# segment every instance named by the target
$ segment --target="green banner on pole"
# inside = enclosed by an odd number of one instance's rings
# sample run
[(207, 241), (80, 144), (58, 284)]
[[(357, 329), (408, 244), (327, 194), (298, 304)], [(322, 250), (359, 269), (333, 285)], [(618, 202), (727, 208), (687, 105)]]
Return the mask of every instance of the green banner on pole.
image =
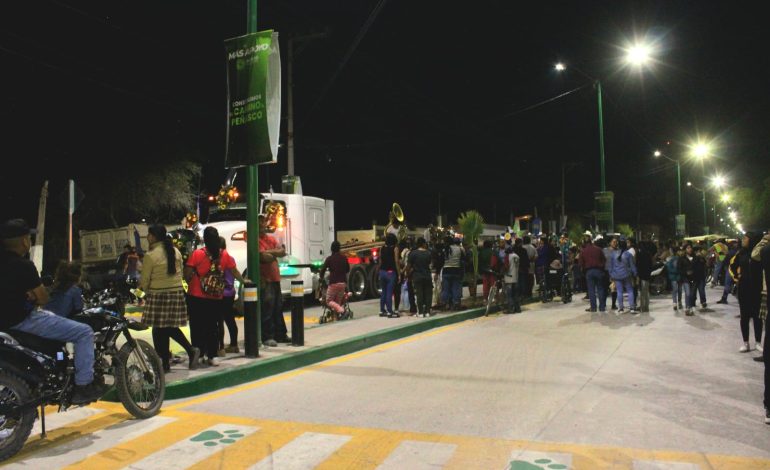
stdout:
[(225, 167), (229, 168), (246, 166), (256, 164), (275, 163), (277, 159), (280, 124), (281, 103), (280, 54), (279, 50), (278, 33), (273, 31), (264, 31), (225, 40), (227, 71), (227, 130)]
[(681, 237), (685, 235), (686, 231), (686, 214), (679, 214), (675, 216), (675, 232), (677, 237)]
[(614, 233), (614, 193), (611, 191), (594, 192), (595, 201), (596, 221), (599, 232), (604, 233)]

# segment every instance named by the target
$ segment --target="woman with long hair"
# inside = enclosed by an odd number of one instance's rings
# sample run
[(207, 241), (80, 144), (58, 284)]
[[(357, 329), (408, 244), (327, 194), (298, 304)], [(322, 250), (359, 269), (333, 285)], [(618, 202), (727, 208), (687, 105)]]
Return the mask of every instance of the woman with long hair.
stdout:
[(184, 277), (188, 284), (188, 311), (190, 322), (192, 344), (201, 349), (208, 359), (207, 363), (211, 366), (218, 366), (219, 324), (223, 309), (223, 296), (224, 290), (217, 292), (204, 292), (201, 281), (206, 276), (220, 276), (224, 287), (224, 272), (229, 271), (241, 283), (246, 282), (236, 268), (235, 260), (221, 246), (219, 234), (216, 228), (208, 226), (204, 231), (203, 240), (206, 247), (195, 250), (188, 259), (184, 271)]
[[(222, 317), (223, 321), (219, 322), (219, 347), (218, 356), (224, 356), (228, 353), (239, 353), (238, 340), (238, 328), (234, 314), (234, 303), (236, 291), (234, 284), (234, 276), (231, 270), (224, 271), (225, 287), (223, 292)], [(229, 333), (230, 342), (226, 348), (224, 344), (225, 324)], [(220, 245), (222, 250), (226, 250), (226, 241), (224, 237), (220, 237)]]
[(760, 242), (761, 235), (753, 232), (748, 232), (742, 237), (741, 247), (730, 266), (730, 273), (736, 281), (738, 288), (738, 296), (740, 312), (740, 326), (744, 345), (738, 351), (743, 352), (748, 352), (752, 350), (749, 341), (750, 326), (753, 322), (756, 349), (762, 353), (761, 341), (762, 337), (762, 320), (759, 315), (760, 311), (762, 292), (762, 266), (760, 262), (751, 258), (752, 249)]
[(152, 327), (153, 346), (161, 358), (165, 372), (170, 372), (170, 339), (172, 339), (185, 349), (189, 359), (189, 369), (196, 369), (201, 350), (192, 346), (180, 327), (187, 325), (187, 310), (182, 280), (182, 255), (168, 236), (165, 226), (158, 224), (148, 227), (147, 239), (149, 244), (149, 251), (145, 254), (143, 264), (143, 274), (140, 279), (140, 288), (146, 292), (143, 314), (143, 322)]
[(80, 312), (83, 308), (82, 290), (78, 285), (82, 275), (82, 268), (80, 263), (74, 262), (61, 261), (58, 266), (56, 271), (49, 302), (45, 305), (44, 309), (66, 318), (70, 318), (75, 314)]
[(628, 247), (626, 241), (622, 240), (619, 245), (619, 251), (613, 255), (611, 263), (610, 276), (615, 283), (617, 291), (618, 313), (624, 313), (624, 291), (628, 296), (629, 311), (636, 314), (633, 286), (633, 279), (637, 273), (632, 253), (628, 251)]

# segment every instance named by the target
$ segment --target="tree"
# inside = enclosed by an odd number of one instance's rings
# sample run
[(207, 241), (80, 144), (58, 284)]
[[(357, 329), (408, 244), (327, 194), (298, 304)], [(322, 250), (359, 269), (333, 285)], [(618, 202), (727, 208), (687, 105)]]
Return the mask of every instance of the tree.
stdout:
[(620, 224), (620, 223), (616, 225), (616, 229), (618, 233), (627, 237), (632, 237), (634, 236), (634, 232), (630, 225), (628, 224)]
[(738, 222), (743, 226), (745, 230), (758, 229), (765, 229), (770, 219), (770, 178), (766, 178), (759, 187), (739, 187), (731, 192), (738, 215)]
[(113, 175), (103, 175), (98, 182), (84, 189), (86, 196), (84, 202), (88, 203), (92, 213), (97, 213), (107, 218), (114, 228), (144, 218), (149, 220), (162, 221), (181, 219), (184, 213), (192, 207), (197, 193), (197, 185), (201, 167), (196, 163), (189, 161), (157, 163), (145, 168), (129, 166), (120, 172)]
[[(472, 285), (476, 286), (478, 274), (478, 247), (479, 237), (482, 233), (484, 229), (484, 220), (480, 213), (474, 210), (470, 210), (461, 214), (457, 221), (461, 232), (464, 238), (470, 245), (473, 262), (473, 272)], [(471, 289), (471, 292), (475, 292), (475, 289)]]

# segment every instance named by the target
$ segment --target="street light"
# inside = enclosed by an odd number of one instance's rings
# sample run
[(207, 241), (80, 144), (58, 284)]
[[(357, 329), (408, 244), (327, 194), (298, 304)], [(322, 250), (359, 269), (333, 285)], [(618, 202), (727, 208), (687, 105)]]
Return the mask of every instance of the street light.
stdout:
[(654, 151), (654, 157), (661, 157), (665, 158), (670, 161), (674, 162), (676, 164), (677, 172), (677, 179), (678, 199), (677, 214), (682, 214), (681, 189), (681, 171), (680, 162), (667, 156), (658, 150)]
[(650, 61), (650, 57), (652, 53), (652, 47), (646, 44), (637, 44), (630, 47), (626, 50), (626, 62), (632, 65), (639, 67), (646, 65)]
[(699, 142), (691, 146), (691, 153), (696, 159), (702, 160), (706, 158), (710, 155), (712, 151), (712, 147), (710, 144), (706, 143)]
[(563, 63), (559, 62), (560, 63), (555, 64), (554, 69), (555, 67), (555, 70), (560, 72), (565, 70), (566, 68), (566, 67)]

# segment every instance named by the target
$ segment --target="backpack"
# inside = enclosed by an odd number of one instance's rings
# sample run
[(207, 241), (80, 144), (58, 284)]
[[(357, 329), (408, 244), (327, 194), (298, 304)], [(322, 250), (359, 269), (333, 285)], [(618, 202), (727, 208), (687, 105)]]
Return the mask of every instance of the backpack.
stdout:
[(215, 261), (206, 251), (206, 255), (210, 261), (210, 270), (200, 277), (200, 283), (202, 292), (207, 295), (213, 297), (222, 297), (226, 284), (224, 274)]

